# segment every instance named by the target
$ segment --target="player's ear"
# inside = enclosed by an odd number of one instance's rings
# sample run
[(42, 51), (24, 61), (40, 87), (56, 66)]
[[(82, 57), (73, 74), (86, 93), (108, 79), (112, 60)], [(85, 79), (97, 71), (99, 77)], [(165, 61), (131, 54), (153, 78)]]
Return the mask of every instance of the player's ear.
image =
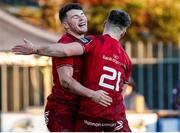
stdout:
[(62, 23), (62, 24), (66, 30), (67, 29), (69, 28), (69, 23), (68, 25), (67, 21), (64, 20)]
[(125, 30), (121, 33), (120, 38), (123, 38), (125, 36), (126, 30)]

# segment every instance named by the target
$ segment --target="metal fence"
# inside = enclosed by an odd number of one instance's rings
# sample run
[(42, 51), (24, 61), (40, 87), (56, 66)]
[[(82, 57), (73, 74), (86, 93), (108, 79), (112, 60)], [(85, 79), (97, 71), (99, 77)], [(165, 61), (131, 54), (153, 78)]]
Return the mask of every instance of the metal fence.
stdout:
[(133, 64), (132, 76), (135, 81), (136, 85), (136, 91), (144, 95), (145, 96), (145, 100), (148, 108), (153, 109), (171, 109), (172, 107), (172, 90), (175, 85), (179, 80), (180, 82), (180, 45), (174, 45), (169, 42), (168, 43), (164, 43), (160, 42), (156, 44), (152, 44), (151, 42), (144, 44), (142, 42), (138, 42), (140, 43), (134, 44), (126, 43), (125, 48), (130, 57), (131, 57)]
[(20, 66), (16, 65), (12, 66), (6, 65), (2, 65), (1, 68), (1, 80), (2, 96), (2, 110), (3, 112), (12, 111), (17, 111), (24, 110), (30, 106), (43, 106), (45, 101), (48, 94), (51, 89), (51, 83), (50, 68), (45, 66), (25, 67)]
[(2, 112), (15, 111), (20, 111), (28, 109), (31, 106), (43, 106), (46, 101), (46, 97), (50, 94), (52, 84), (51, 75), (51, 67), (49, 63), (49, 59), (47, 58), (39, 58), (24, 56), (15, 55), (10, 53), (0, 53), (0, 73), (1, 101), (1, 108)]

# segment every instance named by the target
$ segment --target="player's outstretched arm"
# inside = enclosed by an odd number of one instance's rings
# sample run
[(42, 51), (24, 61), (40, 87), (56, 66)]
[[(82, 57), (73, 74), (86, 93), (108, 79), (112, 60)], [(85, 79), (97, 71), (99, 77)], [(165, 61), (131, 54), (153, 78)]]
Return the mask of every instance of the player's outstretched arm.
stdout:
[(13, 52), (17, 54), (21, 54), (26, 55), (36, 54), (40, 55), (49, 56), (62, 57), (78, 55), (82, 55), (84, 51), (83, 48), (80, 43), (76, 42), (70, 43), (67, 45), (63, 45), (62, 43), (48, 44), (50, 45), (40, 46), (34, 45), (33, 43), (25, 39), (24, 40), (23, 44), (14, 46), (12, 49)]
[(102, 90), (99, 90), (95, 91), (88, 88), (82, 85), (72, 77), (73, 72), (73, 68), (69, 66), (64, 66), (59, 68), (58, 69), (59, 79), (62, 86), (70, 91), (75, 94), (86, 97), (90, 98), (95, 102), (101, 105), (106, 107), (110, 105), (111, 105), (112, 101), (112, 99), (109, 95), (108, 97), (108, 93)]

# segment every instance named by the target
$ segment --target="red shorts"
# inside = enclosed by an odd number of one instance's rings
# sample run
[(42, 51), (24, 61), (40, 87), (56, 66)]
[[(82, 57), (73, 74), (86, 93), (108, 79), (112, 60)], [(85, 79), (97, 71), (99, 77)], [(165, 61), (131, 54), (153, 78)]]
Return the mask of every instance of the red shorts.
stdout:
[(78, 112), (79, 106), (75, 105), (69, 105), (62, 103), (58, 103), (54, 101), (48, 101), (46, 106), (45, 109), (45, 121), (47, 126), (49, 130), (49, 131), (54, 132), (71, 132), (75, 131), (76, 120)]
[(100, 118), (97, 119), (92, 117), (81, 115), (79, 115), (77, 121), (77, 123), (75, 131), (78, 132), (103, 132), (101, 131), (108, 132), (131, 132), (131, 129), (129, 127), (128, 122), (125, 118), (125, 120), (112, 121), (103, 119), (98, 119)]

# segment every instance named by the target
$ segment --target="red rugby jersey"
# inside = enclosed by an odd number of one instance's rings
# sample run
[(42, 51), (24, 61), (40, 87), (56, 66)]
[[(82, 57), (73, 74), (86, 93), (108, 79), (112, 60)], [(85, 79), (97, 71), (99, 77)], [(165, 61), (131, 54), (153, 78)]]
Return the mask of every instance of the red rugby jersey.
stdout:
[[(72, 57), (68, 57), (62, 58), (53, 57), (52, 60), (52, 69), (53, 81), (53, 85), (52, 92), (48, 98), (49, 99), (53, 99), (59, 102), (61, 102), (69, 104), (73, 104), (73, 103), (77, 104), (79, 103), (78, 98), (77, 96), (70, 92), (65, 88), (61, 86), (59, 79), (58, 72), (57, 73), (57, 68), (63, 66), (72, 66), (73, 68), (73, 78), (80, 82), (81, 77), (82, 61), (81, 56), (76, 56)], [(79, 42), (80, 40), (71, 35), (67, 33), (66, 34), (62, 36), (58, 42), (67, 43), (63, 45), (69, 45), (67, 44), (75, 41), (77, 41)]]
[(128, 82), (131, 72), (131, 61), (119, 42), (108, 35), (106, 35), (108, 34), (97, 37), (95, 37), (91, 42), (84, 45), (85, 52), (86, 54), (85, 58), (84, 75), (83, 84), (87, 87), (94, 90), (104, 90), (110, 93), (108, 94), (113, 98), (113, 102), (111, 106), (107, 107), (104, 107), (92, 101), (91, 99), (87, 98), (83, 98), (81, 101), (80, 110), (80, 114), (82, 114), (97, 118), (97, 117), (106, 119), (111, 120), (119, 120), (123, 115), (124, 117), (125, 110), (124, 103), (123, 105), (122, 87), (125, 82)]

